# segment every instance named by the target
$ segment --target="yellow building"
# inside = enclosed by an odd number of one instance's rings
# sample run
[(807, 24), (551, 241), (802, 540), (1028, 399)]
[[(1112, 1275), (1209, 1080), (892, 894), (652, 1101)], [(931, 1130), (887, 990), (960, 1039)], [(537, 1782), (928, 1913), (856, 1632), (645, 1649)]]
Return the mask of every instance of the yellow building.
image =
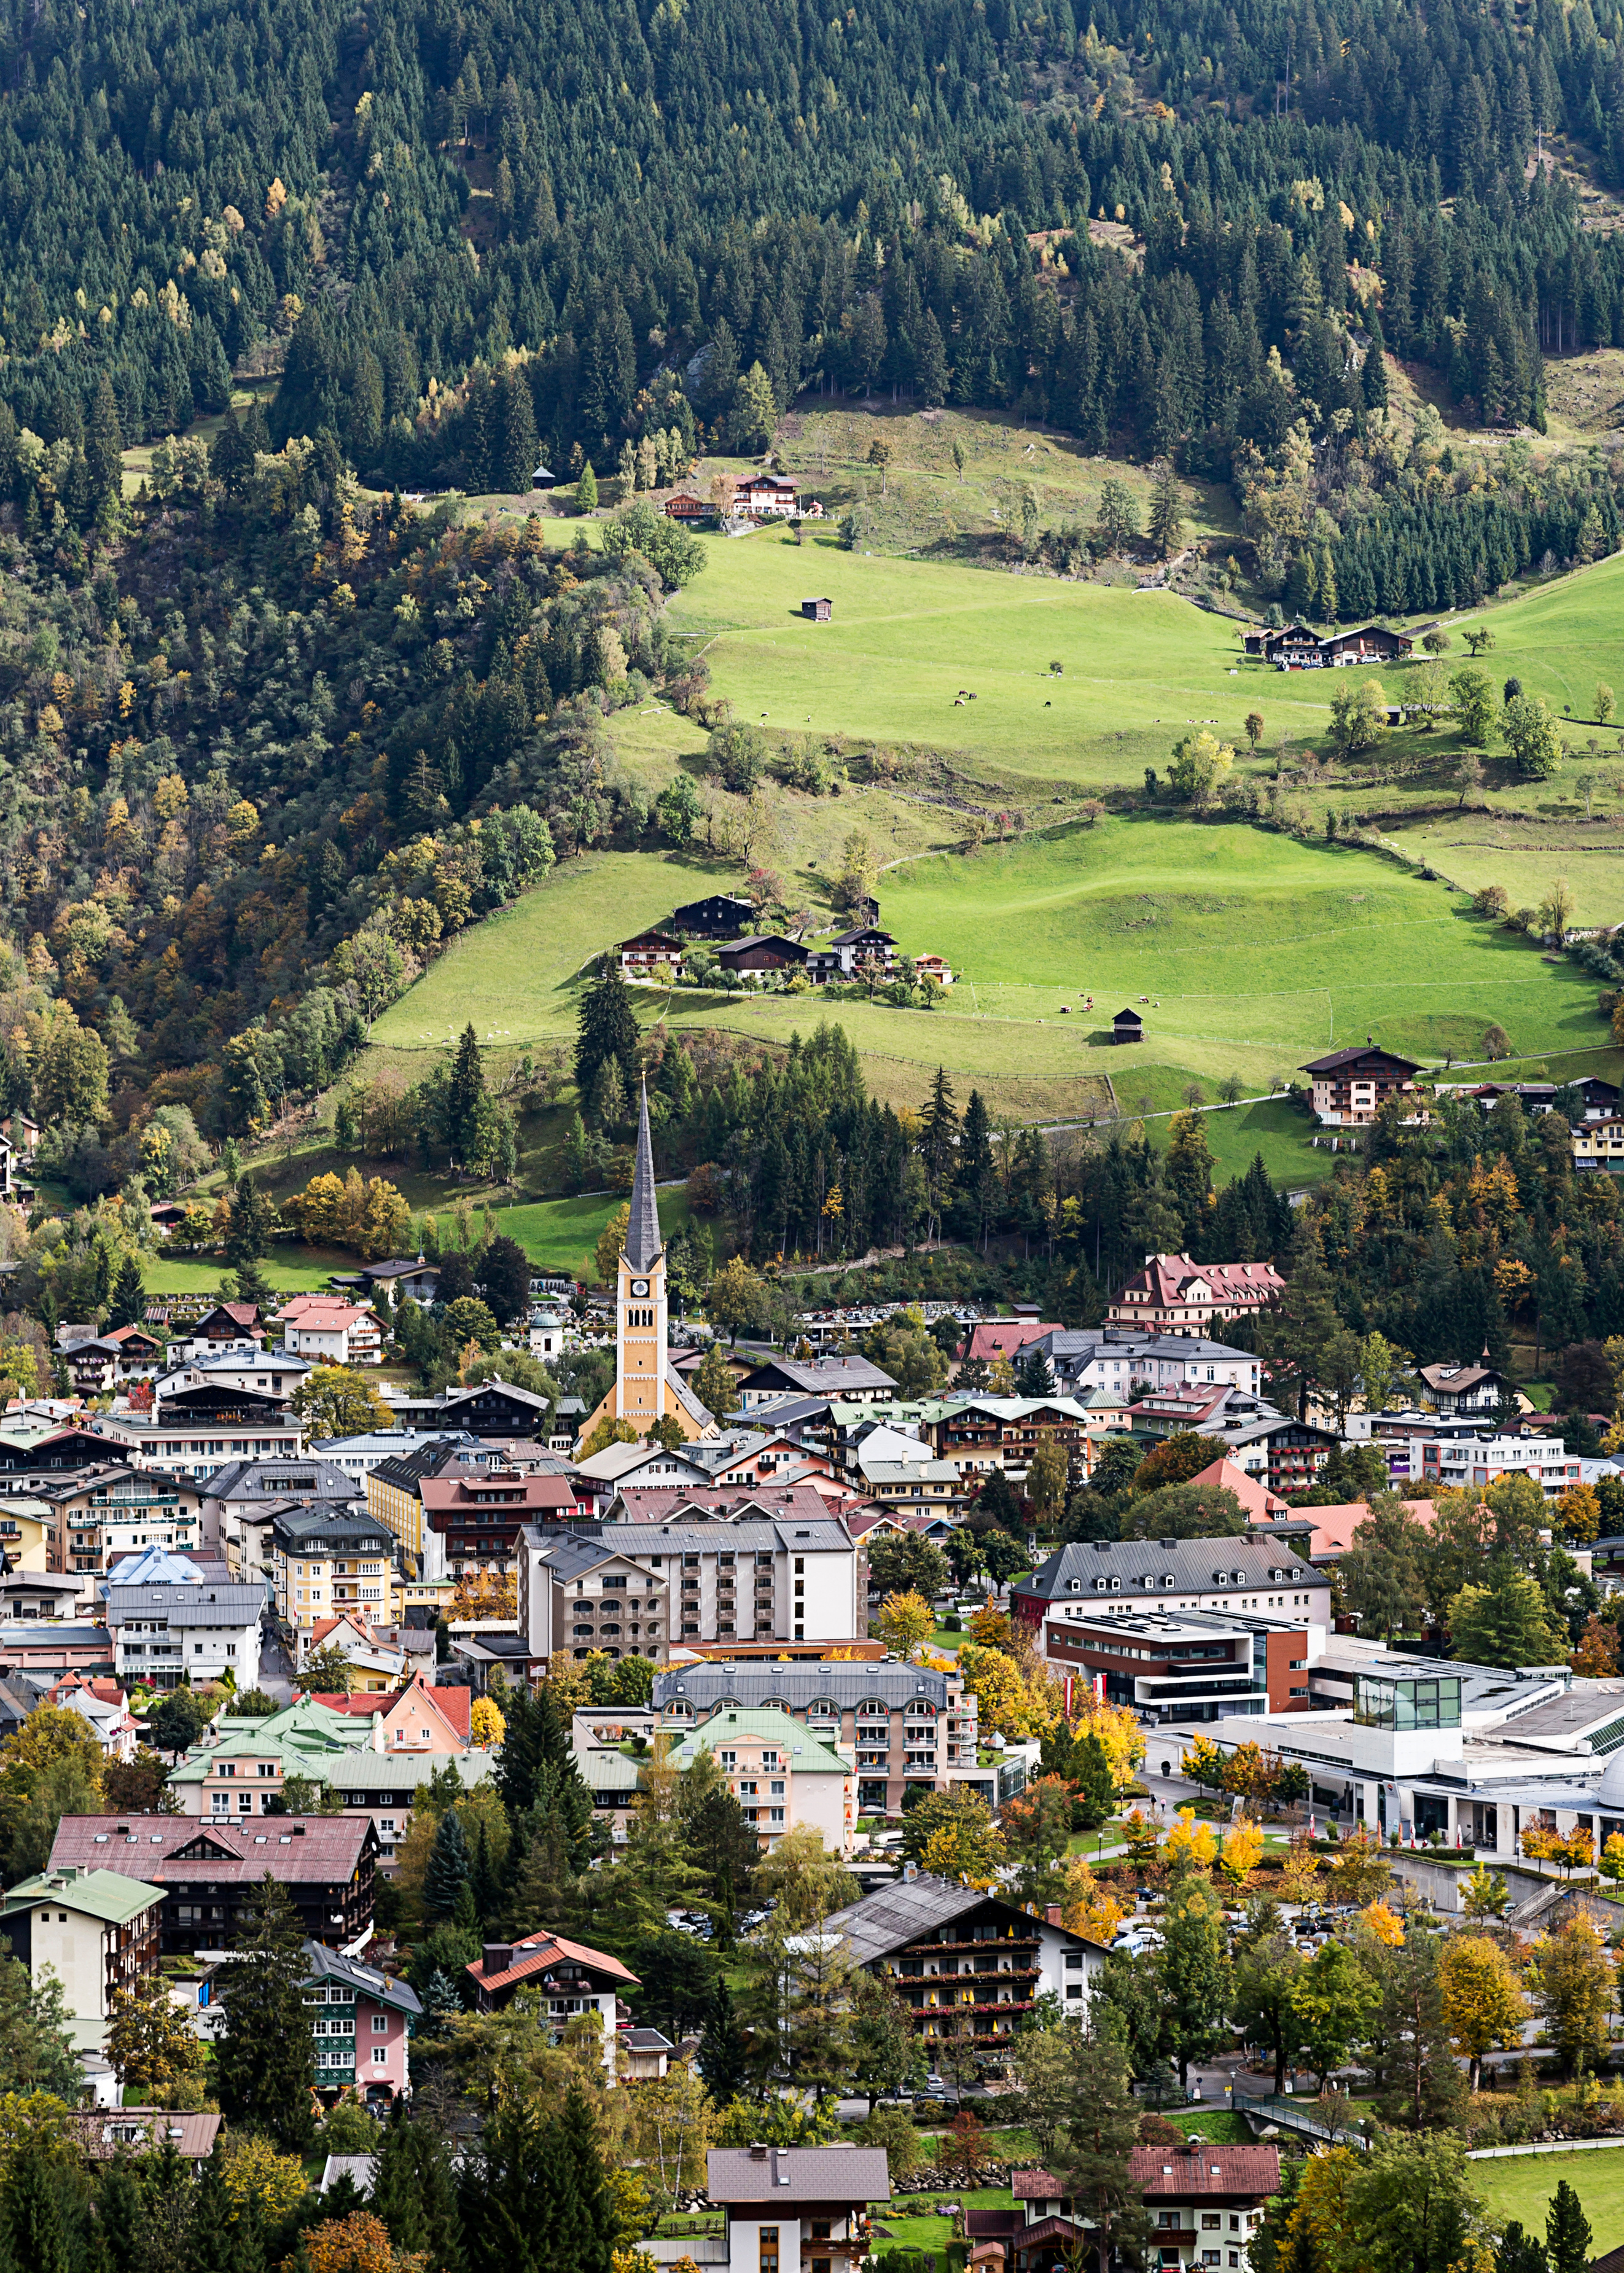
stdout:
[(662, 1417), (674, 1419), (687, 1441), (717, 1434), (711, 1416), (672, 1369), (667, 1354), (667, 1298), (666, 1269), (658, 1223), (653, 1158), (645, 1084), (641, 1095), (638, 1140), (626, 1242), (617, 1273), (616, 1379), (613, 1388), (586, 1421), (581, 1433), (584, 1442), (605, 1420), (625, 1420), (643, 1437)]
[(402, 1616), (401, 1583), (395, 1566), (392, 1539), (371, 1519), (290, 1515), (278, 1518), (272, 1529), (269, 1560), (276, 1610), (288, 1625), (306, 1631), (333, 1616), (356, 1615), (374, 1627), (397, 1624)]

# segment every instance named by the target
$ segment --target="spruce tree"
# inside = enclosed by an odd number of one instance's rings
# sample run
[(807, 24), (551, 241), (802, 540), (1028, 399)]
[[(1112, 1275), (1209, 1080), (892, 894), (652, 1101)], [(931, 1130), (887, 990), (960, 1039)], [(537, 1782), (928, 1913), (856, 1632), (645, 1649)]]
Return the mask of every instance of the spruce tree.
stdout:
[(301, 1920), (286, 1892), (267, 1874), (233, 1942), (238, 1958), (224, 1970), (220, 1993), (223, 2023), (216, 2038), (216, 2077), (221, 2105), (229, 2123), (262, 2127), (288, 2151), (304, 2152), (314, 2135), (310, 2098), (316, 2077), (312, 2019), (303, 1999), (308, 1969)]
[(1060, 2160), (1067, 2188), (1091, 2231), (1088, 2237), (1101, 2273), (1106, 2273), (1116, 2257), (1137, 2263), (1150, 2227), (1140, 2192), (1130, 2178), (1129, 2157), (1138, 2142), (1139, 2111), (1132, 2097), (1127, 2055), (1114, 2036), (1102, 2025), (1075, 2041), (1072, 2063), (1073, 2090)]
[(417, 2159), (404, 2099), (395, 2098), (374, 2166), (371, 2208), (386, 2225), (396, 2250), (415, 2254), (425, 2249), (428, 2229), (418, 2179)]
[(583, 1104), (591, 1098), (598, 1069), (609, 1058), (616, 1059), (628, 1092), (635, 1082), (638, 1032), (630, 994), (614, 957), (605, 956), (599, 964), (598, 975), (582, 999), (575, 1056), (575, 1076), (578, 1096)]
[(447, 1132), (458, 1161), (465, 1166), (471, 1157), (477, 1139), (480, 1108), (487, 1094), (482, 1052), (472, 1022), (469, 1022), (459, 1039), (447, 1087), (446, 1108)]
[(1494, 2254), (1495, 2273), (1548, 2273), (1548, 2261), (1545, 2245), (1534, 2235), (1526, 2232), (1519, 2221), (1513, 2220), (1507, 2224)]
[(17, 2267), (29, 2273), (71, 2273), (74, 2254), (65, 2208), (63, 2174), (41, 2140), (25, 2147), (13, 2157), (0, 2197), (5, 2236)]
[(109, 1328), (139, 1324), (143, 1320), (146, 1310), (145, 1287), (140, 1262), (132, 1252), (124, 1257), (112, 1287), (108, 1321)]
[(570, 2218), (575, 2238), (568, 2253), (559, 2260), (583, 2273), (610, 2273), (619, 2220), (616, 2207), (607, 2182), (598, 2120), (578, 2077), (571, 2081), (560, 2116), (557, 2119), (559, 2142), (572, 2184)]
[(1098, 1829), (1110, 1819), (1115, 1801), (1115, 1785), (1108, 1756), (1098, 1735), (1087, 1730), (1079, 1740), (1074, 1750), (1070, 1779), (1075, 1786), (1075, 1802), (1084, 1831)]
[(490, 1857), (486, 1825), (482, 1819), (479, 1824), (470, 1873), (469, 1885), (476, 1919), (482, 1930), (495, 1918), (500, 1904), (500, 1892)]
[(744, 2031), (740, 2025), (726, 1977), (718, 1977), (698, 2049), (697, 2064), (708, 2092), (718, 2107), (723, 2107), (743, 2092), (748, 2074)]
[(1586, 2273), (1592, 2235), (1579, 2198), (1568, 2179), (1561, 2179), (1549, 2203), (1546, 2220), (1546, 2247), (1551, 2273)]

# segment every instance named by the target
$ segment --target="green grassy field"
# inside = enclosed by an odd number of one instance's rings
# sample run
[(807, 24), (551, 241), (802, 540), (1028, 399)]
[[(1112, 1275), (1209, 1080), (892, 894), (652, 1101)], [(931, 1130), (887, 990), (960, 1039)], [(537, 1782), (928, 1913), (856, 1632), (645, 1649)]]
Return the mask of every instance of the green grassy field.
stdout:
[(1624, 2241), (1624, 2148), (1568, 2155), (1530, 2156), (1484, 2161), (1470, 2164), (1470, 2181), (1496, 2221), (1519, 2220), (1525, 2231), (1543, 2240), (1547, 2204), (1560, 2180), (1566, 2179), (1577, 2194), (1592, 2231), (1591, 2252), (1598, 2257)]
[[(598, 1238), (616, 1208), (625, 1204), (620, 1196), (596, 1195), (553, 1198), (492, 1211), (497, 1231), (517, 1240), (533, 1264), (595, 1279), (598, 1274), (592, 1257)], [(676, 1188), (658, 1194), (661, 1227), (667, 1238), (688, 1225), (690, 1217), (684, 1192)]]
[[(966, 857), (938, 852), (906, 859), (881, 878), (883, 917), (907, 953), (941, 952), (961, 976), (943, 1009), (929, 1013), (816, 995), (635, 992), (639, 1016), (785, 1043), (826, 1016), (839, 1020), (862, 1053), (872, 1089), (898, 1104), (918, 1104), (937, 1064), (946, 1067), (962, 1097), (974, 1083), (1011, 1121), (1168, 1115), (1194, 1084), (1211, 1104), (1224, 1076), (1237, 1076), (1250, 1101), (1207, 1116), (1208, 1138), (1222, 1174), (1237, 1173), (1260, 1150), (1272, 1173), (1301, 1183), (1329, 1172), (1331, 1155), (1309, 1148), (1307, 1120), (1271, 1090), (1313, 1055), (1373, 1032), (1387, 1046), (1433, 1062), (1481, 1059), (1484, 1030), (1500, 1024), (1520, 1053), (1556, 1064), (1577, 1052), (1598, 1067), (1616, 1061), (1596, 1012), (1594, 982), (1471, 913), (1465, 897), (1365, 852), (1248, 829), (1142, 816), (1071, 827)], [(581, 969), (592, 956), (720, 872), (693, 862), (629, 853), (568, 863), (510, 910), (465, 934), (374, 1029), (380, 1054), (410, 1059), (447, 1046), (467, 1018), (497, 1049), (567, 1041), (573, 1031)], [(538, 1260), (575, 1260), (597, 1234), (585, 1202), (538, 1229)], [(1110, 1016), (1125, 1004), (1146, 1019), (1145, 1044), (1128, 1051), (1112, 1044)]]
[[(333, 1250), (297, 1248), (275, 1249), (265, 1257), (261, 1266), (270, 1286), (277, 1292), (289, 1294), (324, 1288), (333, 1272), (352, 1272), (359, 1267), (357, 1257)], [(145, 1287), (148, 1296), (218, 1294), (229, 1267), (221, 1257), (166, 1257), (160, 1251), (144, 1268)]]
[[(1271, 737), (1283, 731), (1298, 739), (1323, 731), (1329, 692), (1314, 675), (1282, 676), (1241, 656), (1236, 625), (1172, 595), (843, 551), (832, 531), (810, 535), (802, 545), (774, 528), (742, 538), (706, 537), (708, 569), (672, 603), (672, 624), (707, 654), (715, 686), (741, 717), (766, 726), (935, 746), (1027, 775), (1040, 771), (1081, 784), (1137, 780), (1145, 763), (1207, 719), (1234, 742), (1250, 709), (1265, 710)], [(812, 593), (831, 597), (833, 619), (819, 625), (801, 617), (800, 601)], [(961, 690), (977, 699), (955, 708)]]

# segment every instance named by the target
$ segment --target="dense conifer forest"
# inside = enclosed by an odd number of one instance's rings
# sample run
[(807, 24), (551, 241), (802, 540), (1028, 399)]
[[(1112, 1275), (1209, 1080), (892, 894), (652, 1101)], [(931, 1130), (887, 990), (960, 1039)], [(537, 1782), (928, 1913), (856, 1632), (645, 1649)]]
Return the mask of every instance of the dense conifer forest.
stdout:
[[(1070, 0), (1024, 15), (998, 1), (756, 11), (716, 0), (462, 10), (388, 0), (350, 11), (172, 0), (150, 9), (15, 0), (0, 38), (0, 206), (11, 246), (1, 310), (4, 395), (19, 424), (49, 443), (87, 431), (104, 376), (125, 439), (155, 438), (225, 402), (230, 365), (282, 339), (287, 366), (272, 418), (277, 439), (330, 427), (361, 472), (381, 482), (509, 483), (533, 448), (612, 466), (624, 441), (695, 419), (754, 440), (762, 405), (738, 385), (759, 364), (778, 409), (807, 385), (894, 388), (922, 400), (1016, 406), (1104, 446), (1111, 439), (1225, 464), (1237, 439), (1269, 447), (1300, 409), (1314, 432), (1380, 400), (1370, 340), (1434, 364), (1483, 417), (1541, 424), (1540, 348), (1624, 340), (1624, 273), (1616, 236), (1583, 228), (1572, 189), (1530, 168), (1539, 131), (1572, 135), (1600, 180), (1624, 184), (1620, 16), (1605, 8), (1287, 4), (1245, 11), (1102, 6), (1081, 22)], [(1089, 221), (1120, 222), (1143, 242), (1142, 259), (1088, 239)], [(529, 403), (480, 385), (465, 408), (467, 376), (517, 368)]]

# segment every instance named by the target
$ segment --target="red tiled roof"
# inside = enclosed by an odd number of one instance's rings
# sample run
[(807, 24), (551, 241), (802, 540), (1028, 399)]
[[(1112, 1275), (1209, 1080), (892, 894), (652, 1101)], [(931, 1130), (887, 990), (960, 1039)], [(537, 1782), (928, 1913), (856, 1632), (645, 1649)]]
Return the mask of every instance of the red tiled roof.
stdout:
[(1056, 1324), (1029, 1321), (999, 1320), (978, 1323), (973, 1330), (965, 1354), (966, 1361), (994, 1362), (1003, 1357), (1015, 1358), (1027, 1344), (1064, 1329)]
[(1073, 2242), (1082, 2230), (1073, 2221), (1059, 2217), (1050, 2217), (1023, 2228), (1018, 2229), (1013, 2238), (1016, 2244), (1023, 2249), (1026, 2245), (1053, 2241)]
[[(387, 1716), (408, 1692), (403, 1688), (390, 1692), (312, 1693), (314, 1701), (337, 1713), (369, 1717), (375, 1712)], [(436, 1707), (464, 1744), (470, 1741), (471, 1691), (464, 1685), (437, 1686), (419, 1684), (420, 1692)]]
[(1142, 2188), (1147, 2199), (1182, 2198), (1192, 2195), (1243, 2195), (1264, 2200), (1279, 2190), (1279, 2149), (1271, 2144), (1220, 2145), (1199, 2139), (1184, 2148), (1141, 2146), (1133, 2149), (1129, 2159), (1131, 2182)]
[(1041, 2167), (1013, 2171), (1011, 2177), (1011, 2194), (1014, 2201), (1052, 2199), (1061, 2199), (1067, 2190), (1059, 2178)]
[(1213, 1304), (1237, 1304), (1259, 1309), (1283, 1292), (1284, 1282), (1278, 1272), (1268, 1263), (1198, 1264), (1186, 1254), (1155, 1256), (1125, 1284), (1115, 1305), (1127, 1311), (1185, 1306), (1197, 1299), (1188, 1290), (1199, 1280), (1208, 1289)]
[[(266, 1875), (289, 1881), (349, 1882), (362, 1858), (372, 1827), (369, 1816), (342, 1816), (267, 1819), (265, 1830), (184, 1817), (137, 1815), (64, 1816), (58, 1827), (48, 1867), (102, 1868), (162, 1886), (185, 1885), (199, 1878), (234, 1884), (256, 1881)], [(195, 1845), (200, 1850), (193, 1857), (179, 1851)]]
[(468, 1965), (465, 1969), (482, 1986), (488, 1990), (508, 1986), (533, 1977), (561, 1960), (569, 1960), (633, 1986), (641, 1985), (640, 1980), (612, 1955), (544, 1932), (512, 1946), (513, 1963), (497, 1974), (485, 1974), (483, 1958)]
[[(440, 1513), (467, 1509), (479, 1519), (499, 1522), (540, 1510), (573, 1509), (578, 1503), (578, 1493), (568, 1478), (555, 1474), (525, 1474), (517, 1477), (480, 1471), (470, 1474), (425, 1476), (420, 1480), (419, 1493), (424, 1508)], [(479, 1495), (499, 1483), (508, 1496), (500, 1499), (482, 1498)]]

